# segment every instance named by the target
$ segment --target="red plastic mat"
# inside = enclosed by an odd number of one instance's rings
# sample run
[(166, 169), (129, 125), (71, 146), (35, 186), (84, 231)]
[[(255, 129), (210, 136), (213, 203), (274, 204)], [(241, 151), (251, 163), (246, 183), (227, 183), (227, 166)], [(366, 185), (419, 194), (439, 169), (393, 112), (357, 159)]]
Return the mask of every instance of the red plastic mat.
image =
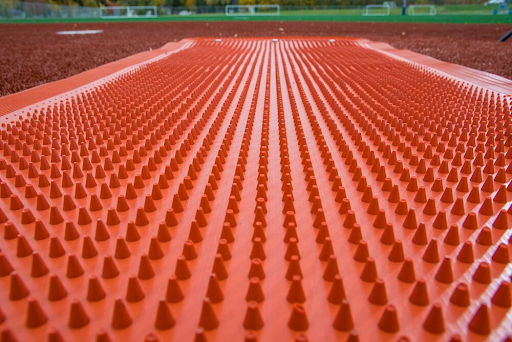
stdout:
[(285, 341), (465, 340), (510, 340), (512, 334), (511, 293), (512, 102), (510, 81), (474, 71), (366, 41), (336, 38), (196, 39), (136, 60), (115, 62), (109, 71), (77, 75), (73, 84), (61, 81), (0, 99), (0, 108), (11, 100), (12, 109), (3, 111), (0, 147), (0, 331), (2, 341), (68, 340)]

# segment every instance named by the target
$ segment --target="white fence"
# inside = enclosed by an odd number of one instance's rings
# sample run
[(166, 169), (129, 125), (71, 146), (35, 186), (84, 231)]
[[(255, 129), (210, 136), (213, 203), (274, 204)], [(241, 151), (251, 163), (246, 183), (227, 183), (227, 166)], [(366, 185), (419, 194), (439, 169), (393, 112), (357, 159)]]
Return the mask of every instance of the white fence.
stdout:
[(100, 12), (102, 19), (119, 19), (128, 18), (145, 17), (149, 17), (153, 18), (158, 16), (158, 11), (156, 6), (113, 6), (109, 7), (102, 7)]
[(226, 16), (276, 16), (280, 16), (280, 5), (226, 5), (225, 12)]
[(412, 5), (408, 6), (408, 12), (407, 10), (408, 15), (415, 16), (434, 16), (438, 13), (437, 12), (435, 5)]
[(100, 8), (90, 7), (70, 6), (39, 3), (0, 0), (0, 18), (7, 18), (17, 19), (28, 18), (90, 18), (101, 17)]
[(386, 4), (382, 5), (366, 5), (362, 15), (365, 16), (389, 16), (390, 14), (390, 6)]

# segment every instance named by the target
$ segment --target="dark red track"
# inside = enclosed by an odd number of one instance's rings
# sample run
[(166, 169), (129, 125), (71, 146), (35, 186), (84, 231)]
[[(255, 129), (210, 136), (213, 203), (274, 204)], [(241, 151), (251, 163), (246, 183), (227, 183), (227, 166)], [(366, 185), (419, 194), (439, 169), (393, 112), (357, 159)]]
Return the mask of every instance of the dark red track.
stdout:
[[(158, 48), (169, 42), (185, 38), (209, 36), (214, 37), (310, 36), (347, 36), (386, 42), (400, 49), (408, 49), (446, 61), (489, 72), (512, 79), (512, 41), (497, 43), (498, 39), (511, 29), (510, 25), (478, 24), (465, 25), (457, 24), (371, 23), (280, 22), (163, 22), (159, 23), (121, 23), (16, 25), (0, 24), (0, 96), (16, 92), (49, 82), (64, 78), (145, 50)], [(58, 30), (75, 30), (77, 29), (103, 29), (105, 34), (94, 36), (71, 37), (54, 35)]]

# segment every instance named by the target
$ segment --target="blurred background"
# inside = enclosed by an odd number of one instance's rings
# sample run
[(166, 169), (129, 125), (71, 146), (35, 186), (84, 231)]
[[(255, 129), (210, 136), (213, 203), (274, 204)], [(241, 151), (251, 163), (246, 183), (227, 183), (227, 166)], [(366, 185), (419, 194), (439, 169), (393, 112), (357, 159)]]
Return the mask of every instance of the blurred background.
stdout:
[[(13, 0), (0, 0), (0, 17), (5, 18), (97, 18), (109, 15), (129, 15), (133, 17), (147, 16), (180, 17), (200, 16), (213, 18), (226, 15), (226, 5), (279, 5), (280, 17), (288, 20), (315, 17), (332, 20), (336, 17), (369, 16), (402, 16), (403, 0), (390, 1), (368, 0), (116, 0), (33, 0), (29, 1)], [(488, 16), (495, 15), (510, 14), (512, 0), (409, 0), (407, 5), (434, 5), (435, 15), (484, 15)], [(275, 12), (275, 8), (266, 8), (240, 9), (235, 7), (230, 9), (232, 15), (248, 12), (271, 15)], [(431, 11), (433, 7), (417, 6), (415, 11), (408, 10), (408, 14), (415, 15), (434, 15)], [(367, 8), (367, 5), (378, 5), (373, 7)], [(134, 7), (127, 10), (126, 6)]]

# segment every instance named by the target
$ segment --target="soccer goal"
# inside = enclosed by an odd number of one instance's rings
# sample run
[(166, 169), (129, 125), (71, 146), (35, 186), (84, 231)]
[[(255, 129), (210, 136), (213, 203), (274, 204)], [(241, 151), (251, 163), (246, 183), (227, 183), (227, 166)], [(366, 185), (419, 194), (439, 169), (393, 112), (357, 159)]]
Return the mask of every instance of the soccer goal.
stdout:
[(384, 1), (383, 4), (384, 6), (388, 6), (390, 9), (394, 9), (397, 8), (397, 5), (395, 1)]
[(280, 5), (226, 5), (225, 12), (226, 16), (280, 16)]
[(438, 13), (437, 12), (435, 5), (410, 5), (408, 8), (408, 15), (415, 16), (434, 16)]
[(106, 19), (120, 19), (124, 18), (151, 17), (153, 18), (158, 16), (157, 13), (157, 6), (113, 6), (111, 7), (102, 7), (100, 12), (101, 18)]
[(384, 5), (366, 5), (363, 12), (362, 16), (389, 16), (390, 14), (390, 8), (391, 7), (386, 4), (382, 4)]

